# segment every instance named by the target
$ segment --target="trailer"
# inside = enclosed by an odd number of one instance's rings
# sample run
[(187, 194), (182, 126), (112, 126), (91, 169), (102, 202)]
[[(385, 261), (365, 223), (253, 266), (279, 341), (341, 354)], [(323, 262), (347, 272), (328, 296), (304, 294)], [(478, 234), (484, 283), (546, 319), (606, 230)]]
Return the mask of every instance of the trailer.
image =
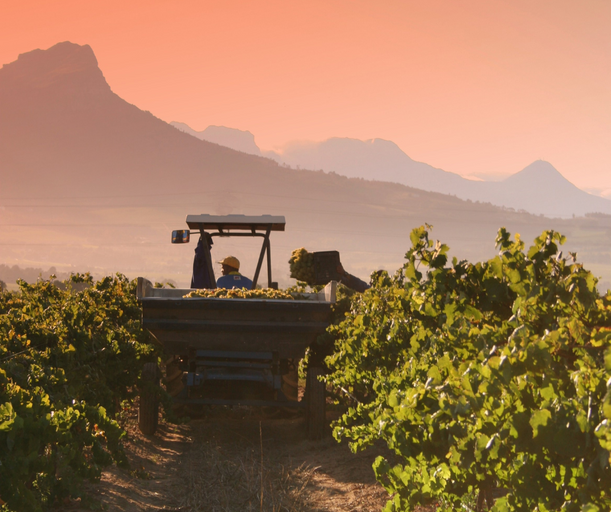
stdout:
[[(167, 390), (176, 404), (208, 405), (241, 405), (305, 409), (308, 435), (312, 438), (322, 438), (325, 426), (325, 385), (318, 379), (323, 373), (322, 363), (313, 357), (307, 371), (305, 392), (300, 399), (298, 392), (297, 365), (309, 347), (314, 347), (317, 338), (329, 325), (336, 294), (337, 282), (331, 281), (318, 293), (300, 294), (292, 300), (236, 298), (184, 297), (194, 289), (155, 288), (149, 280), (139, 277), (137, 292), (143, 313), (143, 325), (163, 347), (165, 363), (163, 373), (151, 362), (143, 368), (139, 410), (139, 429), (146, 434), (153, 434), (157, 428), (158, 400), (155, 390), (162, 375)], [(249, 236), (262, 238), (262, 246), (253, 280), (253, 288), (258, 284), (263, 263), (266, 258), (267, 288), (278, 288), (272, 280), (270, 236), (272, 231), (284, 231), (285, 217), (232, 215), (226, 216), (190, 215), (186, 218), (189, 229), (172, 232), (172, 243), (188, 243), (193, 233), (199, 235), (207, 272), (214, 277), (210, 248), (212, 237)]]

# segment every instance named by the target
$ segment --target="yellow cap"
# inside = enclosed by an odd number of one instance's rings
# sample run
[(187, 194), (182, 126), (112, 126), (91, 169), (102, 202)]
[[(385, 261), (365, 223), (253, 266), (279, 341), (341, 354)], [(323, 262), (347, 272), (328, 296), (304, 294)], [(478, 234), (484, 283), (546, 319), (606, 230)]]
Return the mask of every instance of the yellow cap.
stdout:
[(240, 263), (239, 261), (236, 257), (232, 256), (227, 256), (222, 260), (218, 262), (222, 265), (226, 265), (230, 267), (234, 268), (238, 271), (240, 267)]

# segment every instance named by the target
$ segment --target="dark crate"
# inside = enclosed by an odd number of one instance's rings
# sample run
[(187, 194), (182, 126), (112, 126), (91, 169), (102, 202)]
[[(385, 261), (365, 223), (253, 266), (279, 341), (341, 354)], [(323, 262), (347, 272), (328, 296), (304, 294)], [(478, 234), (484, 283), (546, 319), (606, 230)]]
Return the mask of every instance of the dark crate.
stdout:
[(313, 257), (315, 278), (315, 285), (325, 285), (331, 281), (340, 281), (340, 276), (337, 269), (341, 264), (340, 261), (340, 255), (338, 251), (323, 251), (312, 253)]

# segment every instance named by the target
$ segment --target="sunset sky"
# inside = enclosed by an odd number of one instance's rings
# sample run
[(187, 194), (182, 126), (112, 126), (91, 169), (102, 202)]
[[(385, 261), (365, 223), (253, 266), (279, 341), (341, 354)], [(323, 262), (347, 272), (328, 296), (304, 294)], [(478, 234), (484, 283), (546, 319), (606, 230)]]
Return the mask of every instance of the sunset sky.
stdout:
[(611, 0), (326, 0), (126, 1), (56, 1), (3, 0), (0, 21), (0, 63), (13, 62), (19, 54), (67, 40), (92, 47), (108, 83), (119, 96), (166, 121), (182, 121), (198, 131), (214, 124), (252, 131), (260, 148), (273, 150), (292, 140), (323, 140), (330, 137), (382, 138), (394, 141), (412, 158), (466, 176), (515, 173), (536, 159), (546, 159), (578, 187), (611, 191)]

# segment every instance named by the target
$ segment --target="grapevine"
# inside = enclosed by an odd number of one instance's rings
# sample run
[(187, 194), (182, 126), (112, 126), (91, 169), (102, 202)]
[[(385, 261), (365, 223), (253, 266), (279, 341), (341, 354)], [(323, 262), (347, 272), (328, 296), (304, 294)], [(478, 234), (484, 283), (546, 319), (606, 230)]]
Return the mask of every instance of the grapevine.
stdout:
[(496, 239), (499, 255), (485, 262), (447, 261), (448, 246), (429, 240), (429, 228), (414, 229), (405, 265), (392, 276), (382, 272), (375, 278), (371, 289), (353, 297), (350, 313), (342, 323), (329, 329), (336, 338), (335, 353), (326, 359), (331, 371), (327, 382), (350, 393), (355, 402), (335, 426), (335, 437), (349, 439), (354, 450), (362, 449), (381, 439), (397, 456), (392, 462), (380, 456), (373, 465), (376, 476), (392, 496), (386, 511), (412, 510), (417, 506), (437, 502), (439, 512), (462, 509), (467, 495), (476, 494), (479, 511), (487, 507), (497, 511), (539, 510), (602, 511), (611, 509), (611, 379), (611, 296), (597, 294), (595, 277), (571, 256), (563, 257), (559, 249), (565, 238), (552, 231), (544, 232), (527, 251), (517, 235), (514, 242), (503, 228)]
[(142, 361), (156, 359), (147, 334), (141, 329), (139, 308), (135, 295), (135, 283), (120, 275), (95, 282), (87, 275), (76, 275), (61, 289), (50, 281), (41, 280), (31, 286), (21, 280), (19, 292), (0, 292), (0, 499), (7, 510), (41, 510), (64, 498), (81, 496), (81, 479), (99, 479), (103, 466), (113, 462), (126, 463), (121, 446), (123, 431), (115, 419), (122, 403), (135, 397)]

